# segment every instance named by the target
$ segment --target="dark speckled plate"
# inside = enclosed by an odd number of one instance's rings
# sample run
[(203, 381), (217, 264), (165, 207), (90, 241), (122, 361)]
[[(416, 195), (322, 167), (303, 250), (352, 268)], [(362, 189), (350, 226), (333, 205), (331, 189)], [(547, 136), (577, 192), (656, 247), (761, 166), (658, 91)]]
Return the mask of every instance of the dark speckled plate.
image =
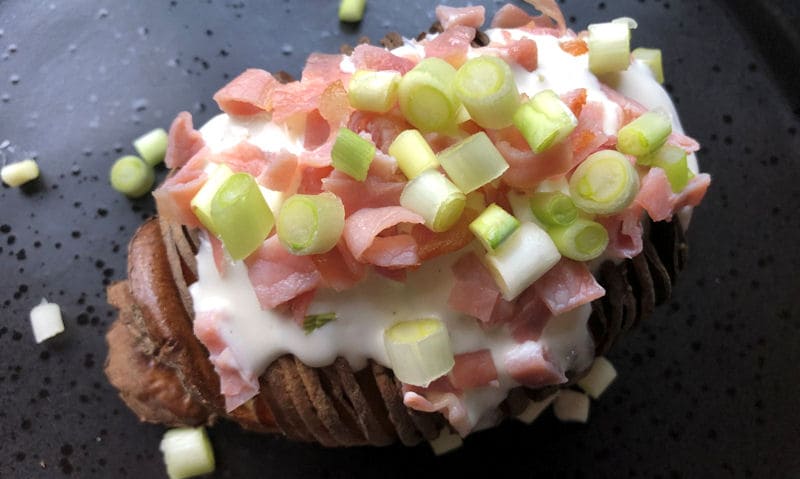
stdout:
[[(217, 477), (395, 477), (487, 469), (497, 476), (576, 477), (800, 477), (800, 380), (800, 326), (799, 283), (800, 197), (797, 72), (800, 45), (797, 41), (798, 2), (698, 0), (560, 1), (573, 29), (626, 14), (640, 20), (634, 44), (663, 46), (668, 83), (688, 132), (704, 143), (701, 165), (714, 176), (714, 185), (692, 224), (690, 269), (680, 277), (674, 299), (610, 354), (622, 375), (600, 402), (593, 403), (589, 425), (560, 425), (549, 412), (531, 428), (513, 423), (471, 437), (460, 451), (435, 459), (427, 447), (333, 450), (244, 433), (235, 426), (222, 423), (210, 431), (218, 459)], [(163, 428), (138, 423), (107, 383), (101, 369), (107, 351), (103, 336), (115, 313), (105, 304), (104, 286), (125, 275), (125, 244), (140, 222), (154, 212), (151, 199), (130, 202), (113, 192), (106, 183), (108, 167), (117, 155), (133, 152), (129, 140), (154, 126), (167, 126), (178, 110), (189, 109), (200, 124), (217, 112), (211, 94), (249, 65), (299, 74), (304, 59), (312, 50), (331, 52), (365, 34), (375, 40), (391, 29), (412, 36), (431, 24), (434, 1), (370, 1), (364, 23), (357, 28), (338, 24), (335, 1), (142, 0), (134, 2), (4, 0), (0, 6), (0, 156), (7, 162), (37, 156), (43, 179), (23, 189), (0, 188), (0, 477), (166, 477), (157, 447)], [(62, 304), (67, 332), (43, 345), (35, 345), (26, 314), (43, 296)], [(498, 3), (485, 1), (492, 13)]]

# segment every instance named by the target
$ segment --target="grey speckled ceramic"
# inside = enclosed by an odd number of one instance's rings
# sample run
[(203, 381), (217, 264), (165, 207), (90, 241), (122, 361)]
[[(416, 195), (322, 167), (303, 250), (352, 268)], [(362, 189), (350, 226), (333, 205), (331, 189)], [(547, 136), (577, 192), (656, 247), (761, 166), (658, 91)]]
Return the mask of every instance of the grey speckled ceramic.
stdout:
[[(426, 447), (332, 450), (245, 433), (225, 423), (210, 430), (218, 461), (217, 477), (397, 477), (485, 471), (496, 477), (800, 477), (797, 435), (800, 430), (800, 307), (799, 303), (800, 177), (797, 77), (797, 5), (795, 1), (632, 0), (606, 1), (561, 0), (572, 28), (624, 15), (640, 20), (634, 44), (663, 47), (668, 83), (688, 132), (705, 145), (699, 159), (715, 180), (690, 229), (690, 269), (681, 276), (672, 301), (610, 354), (622, 375), (592, 411), (588, 425), (561, 425), (549, 413), (530, 428), (514, 423), (472, 436), (460, 451), (436, 459)], [(412, 36), (432, 22), (434, 0), (398, 2), (370, 0), (366, 18), (357, 28), (338, 24), (335, 0), (262, 2), (229, 0), (107, 2), (95, 0), (51, 1), (0, 1), (0, 140), (4, 162), (36, 155), (42, 168), (42, 179), (22, 189), (0, 188), (0, 477), (166, 477), (158, 449), (162, 427), (140, 424), (117, 397), (101, 372), (106, 348), (103, 336), (115, 313), (105, 303), (104, 286), (125, 275), (125, 245), (139, 223), (154, 212), (152, 200), (129, 201), (110, 190), (105, 179), (111, 162), (120, 154), (132, 152), (129, 140), (155, 126), (166, 127), (177, 112), (188, 108), (200, 123), (216, 113), (211, 94), (249, 65), (299, 74), (304, 58), (312, 51), (332, 52), (363, 34), (377, 40), (390, 29)], [(35, 345), (26, 314), (43, 296), (62, 305), (67, 332), (43, 345)], [(500, 4), (486, 1), (490, 13)]]

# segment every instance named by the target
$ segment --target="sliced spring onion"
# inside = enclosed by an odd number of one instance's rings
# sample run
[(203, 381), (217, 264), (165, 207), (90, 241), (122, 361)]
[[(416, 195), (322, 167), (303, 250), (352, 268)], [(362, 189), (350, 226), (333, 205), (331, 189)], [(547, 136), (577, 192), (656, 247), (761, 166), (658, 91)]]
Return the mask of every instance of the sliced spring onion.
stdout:
[(350, 104), (353, 108), (360, 110), (384, 113), (390, 111), (397, 101), (398, 93), (398, 88), (401, 76), (397, 71), (378, 71), (358, 70), (352, 75), (348, 87), (348, 96)]
[(169, 479), (183, 479), (213, 472), (215, 468), (215, 460), (213, 450), (204, 426), (195, 428), (177, 428), (168, 430), (164, 435), (160, 444), (160, 449), (163, 455)]
[(426, 227), (435, 232), (442, 232), (450, 229), (460, 218), (466, 203), (466, 197), (447, 177), (437, 170), (426, 170), (408, 182), (404, 188), (400, 198), (400, 205), (418, 214), (424, 218)]
[(520, 103), (518, 89), (511, 69), (506, 62), (496, 56), (481, 56), (469, 60), (460, 67), (456, 74), (454, 82), (454, 90), (473, 120), (482, 127), (496, 129), (503, 128), (511, 125), (513, 116)]
[(439, 456), (460, 448), (463, 444), (462, 438), (456, 433), (450, 431), (448, 426), (445, 426), (440, 433), (435, 439), (428, 441), (435, 455)]
[(630, 30), (634, 30), (638, 28), (638, 23), (635, 19), (628, 17), (619, 17), (612, 20), (611, 23), (618, 24), (622, 24), (627, 25)]
[(544, 193), (536, 193), (531, 197), (530, 204), (531, 210), (539, 221), (549, 226), (565, 226), (574, 222), (578, 215), (578, 211), (570, 197), (560, 192), (555, 191)]
[(591, 155), (579, 165), (569, 181), (570, 195), (575, 205), (580, 209), (589, 213), (600, 214), (612, 214), (620, 211), (627, 207), (634, 199), (639, 189), (639, 180), (638, 173), (625, 155), (614, 150), (601, 150)]
[(234, 172), (226, 164), (220, 164), (213, 170), (208, 178), (199, 191), (195, 195), (190, 202), (190, 206), (194, 214), (207, 230), (215, 236), (219, 235), (216, 229), (211, 216), (211, 206), (212, 200), (221, 186)]
[(364, 181), (368, 173), (368, 170), (376, 151), (375, 145), (351, 130), (342, 127), (339, 131), (331, 152), (332, 164), (334, 168), (346, 174), (359, 181)]
[(345, 22), (360, 22), (363, 18), (365, 8), (366, 4), (366, 0), (341, 0), (338, 13), (339, 20)]
[(327, 324), (337, 319), (336, 312), (330, 312), (329, 313), (325, 313), (309, 315), (306, 315), (304, 319), (303, 328), (304, 331), (307, 335)]
[(558, 143), (568, 136), (577, 125), (578, 120), (566, 104), (551, 90), (545, 90), (536, 94), (532, 99), (520, 106), (512, 118), (515, 126), (522, 134), (533, 151), (539, 153)]
[(342, 201), (334, 194), (325, 192), (317, 195), (295, 194), (284, 201), (279, 212), (276, 225), (277, 233), (280, 242), (292, 253), (298, 255), (318, 254), (327, 252), (337, 244), (343, 232), (345, 221), (345, 211)]
[(3, 166), (0, 170), (0, 177), (4, 183), (12, 187), (17, 187), (21, 185), (37, 178), (40, 173), (38, 165), (34, 159), (26, 159), (25, 160)]
[(577, 218), (573, 223), (563, 226), (551, 227), (548, 231), (559, 252), (566, 257), (578, 261), (587, 261), (597, 258), (605, 251), (609, 240), (607, 230), (600, 224), (594, 221), (583, 218)]
[(165, 156), (168, 143), (168, 133), (163, 129), (159, 128), (152, 130), (133, 141), (133, 145), (139, 155), (149, 166), (153, 167), (162, 162)]
[(500, 177), (510, 167), (485, 132), (481, 131), (440, 152), (438, 156), (438, 161), (450, 178), (464, 193), (468, 193)]
[(620, 129), (618, 133), (617, 149), (621, 152), (639, 157), (648, 155), (654, 152), (665, 144), (672, 131), (672, 124), (670, 119), (666, 114), (655, 111), (651, 111), (643, 114)]
[(682, 148), (671, 145), (665, 145), (651, 155), (648, 160), (653, 166), (661, 168), (665, 171), (672, 190), (675, 194), (681, 192), (686, 186), (693, 175), (688, 166), (687, 154)]
[(523, 222), (519, 228), (494, 251), (487, 253), (484, 257), (484, 262), (492, 274), (503, 296), (507, 301), (511, 301), (557, 263), (561, 257), (556, 246), (548, 234), (540, 227), (534, 223)]
[(434, 380), (448, 373), (452, 368), (455, 362), (451, 348), (448, 330), (440, 319), (433, 318), (426, 318), (399, 322), (384, 331), (384, 341), (389, 361), (396, 377), (402, 382), (417, 386), (426, 387)]
[(110, 173), (110, 181), (113, 188), (117, 191), (131, 198), (137, 198), (142, 196), (149, 192), (154, 182), (154, 173), (152, 168), (140, 158), (135, 156), (125, 156), (118, 159), (112, 166)]
[(643, 62), (651, 71), (654, 77), (658, 83), (664, 84), (664, 79), (662, 57), (662, 53), (660, 49), (653, 49), (640, 47), (633, 50), (632, 54), (633, 58)]
[(588, 421), (590, 404), (590, 400), (588, 396), (576, 391), (568, 389), (563, 389), (554, 402), (553, 409), (554, 415), (563, 422), (575, 422), (584, 423)]
[(220, 238), (233, 260), (240, 260), (248, 256), (262, 244), (274, 225), (274, 217), (258, 185), (252, 175), (245, 173), (235, 173), (224, 180), (212, 198), (210, 212), (210, 216), (213, 229)]
[(540, 401), (530, 401), (524, 410), (515, 417), (526, 424), (530, 424), (539, 417), (556, 398), (558, 394), (557, 392)]
[(596, 358), (588, 374), (582, 378), (577, 382), (578, 386), (595, 399), (599, 398), (616, 377), (617, 373), (610, 361), (603, 356)]
[(598, 75), (626, 70), (630, 63), (630, 25), (626, 22), (610, 22), (606, 23), (594, 24), (588, 26), (589, 35), (587, 41), (589, 52), (589, 68), (593, 73)]
[(453, 91), (452, 85), (456, 70), (449, 64), (443, 60), (432, 56), (421, 61), (401, 79), (399, 87), (399, 100), (402, 113), (409, 122), (423, 132), (442, 131), (448, 130), (455, 125), (456, 117), (460, 104)]
[(425, 170), (438, 168), (439, 164), (435, 154), (428, 143), (419, 131), (414, 129), (409, 129), (402, 132), (397, 136), (388, 149), (388, 153), (396, 159), (399, 167), (408, 179), (413, 179)]
[(498, 248), (520, 225), (520, 221), (499, 206), (493, 203), (488, 207), (474, 220), (470, 223), (469, 228), (482, 244), (487, 251), (492, 251)]
[(38, 344), (63, 332), (64, 326), (59, 305), (55, 303), (49, 303), (43, 298), (41, 303), (30, 310), (30, 319), (35, 341)]

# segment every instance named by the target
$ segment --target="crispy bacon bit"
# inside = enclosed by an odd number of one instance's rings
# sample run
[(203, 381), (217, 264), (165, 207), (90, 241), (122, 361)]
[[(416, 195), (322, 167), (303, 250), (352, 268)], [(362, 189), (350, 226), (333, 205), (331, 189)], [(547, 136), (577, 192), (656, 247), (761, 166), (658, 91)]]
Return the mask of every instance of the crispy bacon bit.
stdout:
[(213, 98), (217, 103), (222, 111), (231, 115), (251, 115), (271, 110), (271, 95), (274, 88), (280, 84), (269, 72), (259, 69), (247, 69), (217, 92)]
[(490, 25), (493, 28), (518, 28), (528, 24), (534, 19), (524, 10), (512, 4), (506, 4), (495, 13)]
[(665, 172), (660, 168), (654, 167), (642, 178), (640, 190), (634, 201), (646, 210), (651, 219), (655, 221), (669, 221), (675, 213), (685, 206), (697, 206), (702, 200), (710, 184), (710, 175), (703, 173), (694, 176), (680, 193), (673, 193)]
[(538, 341), (543, 331), (552, 317), (551, 313), (537, 292), (535, 286), (530, 286), (516, 299), (516, 309), (512, 320), (510, 321), (509, 326), (513, 337), (518, 343), (522, 343), (526, 341)]
[(566, 104), (576, 117), (578, 118), (587, 100), (587, 90), (584, 88), (579, 88), (560, 95), (560, 99)]
[(569, 136), (567, 140), (573, 153), (572, 158), (572, 166), (578, 165), (582, 162), (591, 154), (600, 149), (609, 141), (609, 137), (603, 132), (603, 107), (601, 103), (591, 102), (581, 107), (578, 117), (578, 125)]
[(647, 111), (647, 108), (635, 101), (627, 97), (613, 89), (601, 83), (601, 90), (608, 98), (610, 100), (618, 105), (622, 109), (622, 114), (620, 127), (624, 126), (640, 116)]
[(195, 154), (184, 166), (177, 170), (170, 176), (153, 193), (160, 215), (169, 221), (192, 227), (197, 227), (201, 224), (192, 211), (190, 204), (191, 200), (200, 189), (207, 179), (207, 175), (204, 171), (207, 161), (208, 150), (204, 148)]
[(316, 289), (301, 294), (288, 301), (289, 310), (295, 323), (302, 327), (303, 326), (308, 308), (313, 301), (316, 291)]
[(424, 219), (418, 215), (400, 206), (391, 206), (378, 208), (365, 208), (359, 210), (346, 219), (343, 236), (350, 251), (357, 260), (379, 266), (390, 268), (399, 268), (418, 265), (420, 261), (417, 252), (417, 246), (412, 236), (405, 234), (399, 234), (387, 236), (377, 236), (384, 230), (402, 223), (410, 223), (419, 224), (424, 223)]
[(560, 42), (559, 45), (562, 50), (574, 56), (579, 56), (588, 53), (588, 46), (586, 42), (580, 38), (576, 38)]
[(402, 131), (412, 128), (406, 121), (398, 109), (396, 108), (387, 113), (383, 114), (361, 111), (356, 111), (350, 116), (347, 127), (357, 133), (369, 133), (377, 148), (384, 152), (388, 152), (388, 149), (394, 140)]
[(448, 299), (448, 305), (451, 309), (478, 319), (485, 323), (491, 323), (493, 312), (501, 297), (500, 292), (491, 274), (481, 262), (474, 252), (469, 252), (459, 258), (452, 267), (455, 280)]
[(322, 277), (322, 281), (324, 285), (338, 291), (342, 291), (350, 288), (356, 285), (366, 275), (367, 271), (366, 266), (355, 259), (350, 252), (344, 240), (340, 240), (336, 247), (326, 253), (311, 256), (312, 260)]
[(566, 30), (566, 22), (562, 12), (555, 0), (524, 0), (528, 3), (532, 5), (544, 15), (538, 17), (534, 17), (533, 20), (538, 26), (548, 28), (556, 27), (559, 33), (564, 33)]
[(400, 196), (405, 185), (405, 181), (386, 180), (376, 175), (369, 175), (363, 182), (355, 180), (343, 173), (334, 170), (330, 175), (322, 180), (322, 189), (335, 194), (341, 199), (345, 208), (346, 217), (364, 208), (371, 208), (400, 205)]
[(505, 355), (504, 362), (507, 371), (512, 378), (525, 386), (532, 388), (566, 383), (567, 379), (563, 372), (547, 358), (547, 353), (540, 344), (532, 341), (527, 341), (512, 349)]
[(477, 217), (479, 213), (470, 209), (465, 209), (459, 221), (451, 228), (444, 232), (437, 233), (432, 231), (423, 225), (415, 225), (412, 229), (411, 233), (418, 245), (418, 253), (421, 261), (425, 261), (429, 259), (460, 250), (469, 244), (475, 237), (469, 229), (469, 224)]
[(534, 283), (535, 289), (552, 313), (556, 316), (565, 313), (582, 305), (589, 303), (605, 294), (605, 290), (598, 284), (585, 263), (574, 261), (563, 257), (558, 263)]
[(318, 148), (324, 144), (327, 141), (331, 134), (331, 130), (329, 122), (323, 117), (318, 109), (314, 109), (306, 115), (306, 120), (304, 140), (304, 150), (313, 150)]
[(346, 123), (352, 110), (349, 103), (347, 93), (341, 80), (336, 80), (325, 88), (320, 97), (319, 112), (322, 117), (329, 123), (331, 130), (335, 130)]
[(261, 306), (265, 310), (271, 309), (302, 294), (315, 289), (321, 284), (321, 276), (310, 257), (306, 256), (291, 255), (279, 242), (276, 234), (266, 240), (259, 249), (245, 259), (249, 278)]
[(171, 169), (182, 167), (192, 157), (206, 145), (200, 133), (193, 128), (192, 115), (188, 112), (183, 111), (179, 113), (172, 123), (169, 131), (168, 140), (168, 144), (165, 156), (165, 165)]
[(278, 152), (265, 152), (266, 164), (266, 168), (262, 170), (261, 174), (258, 178), (258, 182), (268, 188), (275, 191), (288, 192), (296, 186), (298, 171), (298, 159), (296, 155), (283, 149)]
[(478, 28), (482, 26), (485, 19), (485, 9), (483, 6), (461, 7), (451, 7), (443, 5), (438, 5), (435, 10), (436, 17), (439, 21), (445, 30), (455, 25), (461, 25), (474, 28)]
[(310, 54), (301, 75), (301, 82), (321, 82), (327, 85), (338, 80), (344, 80), (350, 76), (342, 71), (340, 67), (341, 63), (345, 55), (337, 54), (314, 53)]
[(498, 374), (489, 348), (476, 351), (455, 355), (455, 363), (449, 378), (453, 386), (458, 389), (463, 390), (471, 389), (486, 386), (493, 383), (497, 384)]
[(225, 251), (222, 243), (219, 238), (212, 234), (208, 234), (207, 239), (209, 240), (215, 265), (220, 276), (224, 277), (227, 271), (228, 257)]
[(359, 69), (382, 71), (392, 70), (404, 74), (410, 70), (415, 66), (415, 62), (408, 59), (395, 55), (383, 48), (367, 44), (357, 45), (352, 54), (351, 59), (356, 68)]
[(698, 142), (692, 138), (680, 133), (673, 131), (667, 141), (671, 145), (679, 147), (683, 149), (688, 153), (692, 153), (696, 152), (701, 148)]
[(533, 39), (523, 38), (513, 42), (509, 47), (508, 45), (508, 58), (515, 63), (519, 65), (529, 72), (533, 72), (538, 66), (538, 48), (536, 43)]
[(523, 189), (529, 189), (534, 187), (544, 180), (567, 172), (574, 166), (572, 149), (567, 141), (562, 142), (539, 154), (533, 153), (519, 132), (513, 126), (505, 129), (488, 132), (493, 138), (498, 150), (508, 163), (509, 167), (503, 175), (502, 180), (511, 187)]
[(426, 57), (438, 57), (448, 62), (456, 68), (458, 68), (466, 61), (471, 42), (475, 35), (475, 28), (458, 25), (454, 25), (425, 44), (425, 51)]

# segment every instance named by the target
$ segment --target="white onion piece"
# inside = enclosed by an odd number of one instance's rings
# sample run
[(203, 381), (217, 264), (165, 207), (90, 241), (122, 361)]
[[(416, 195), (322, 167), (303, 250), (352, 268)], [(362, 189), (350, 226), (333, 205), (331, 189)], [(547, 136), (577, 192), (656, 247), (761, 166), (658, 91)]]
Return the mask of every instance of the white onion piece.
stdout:
[(595, 399), (599, 398), (601, 395), (617, 376), (617, 372), (611, 363), (604, 357), (598, 357), (595, 360), (588, 374), (577, 382), (578, 386)]
[(183, 479), (213, 472), (215, 468), (215, 460), (210, 441), (204, 427), (196, 428), (178, 428), (167, 431), (164, 435), (160, 444), (160, 449), (163, 454), (169, 479)]
[(33, 308), (30, 312), (30, 318), (35, 340), (37, 344), (57, 335), (64, 331), (64, 326), (59, 305), (55, 303), (49, 303), (43, 298), (41, 303)]
[(590, 400), (588, 396), (582, 393), (567, 389), (561, 391), (555, 401), (553, 406), (555, 416), (563, 422), (575, 422), (586, 423), (589, 415)]
[(557, 392), (540, 401), (530, 401), (527, 407), (515, 417), (520, 421), (529, 424), (538, 418), (557, 397), (559, 393)]
[(435, 455), (439, 456), (460, 448), (462, 446), (463, 442), (462, 438), (456, 433), (450, 431), (448, 427), (444, 427), (437, 438), (429, 441), (429, 443)]

